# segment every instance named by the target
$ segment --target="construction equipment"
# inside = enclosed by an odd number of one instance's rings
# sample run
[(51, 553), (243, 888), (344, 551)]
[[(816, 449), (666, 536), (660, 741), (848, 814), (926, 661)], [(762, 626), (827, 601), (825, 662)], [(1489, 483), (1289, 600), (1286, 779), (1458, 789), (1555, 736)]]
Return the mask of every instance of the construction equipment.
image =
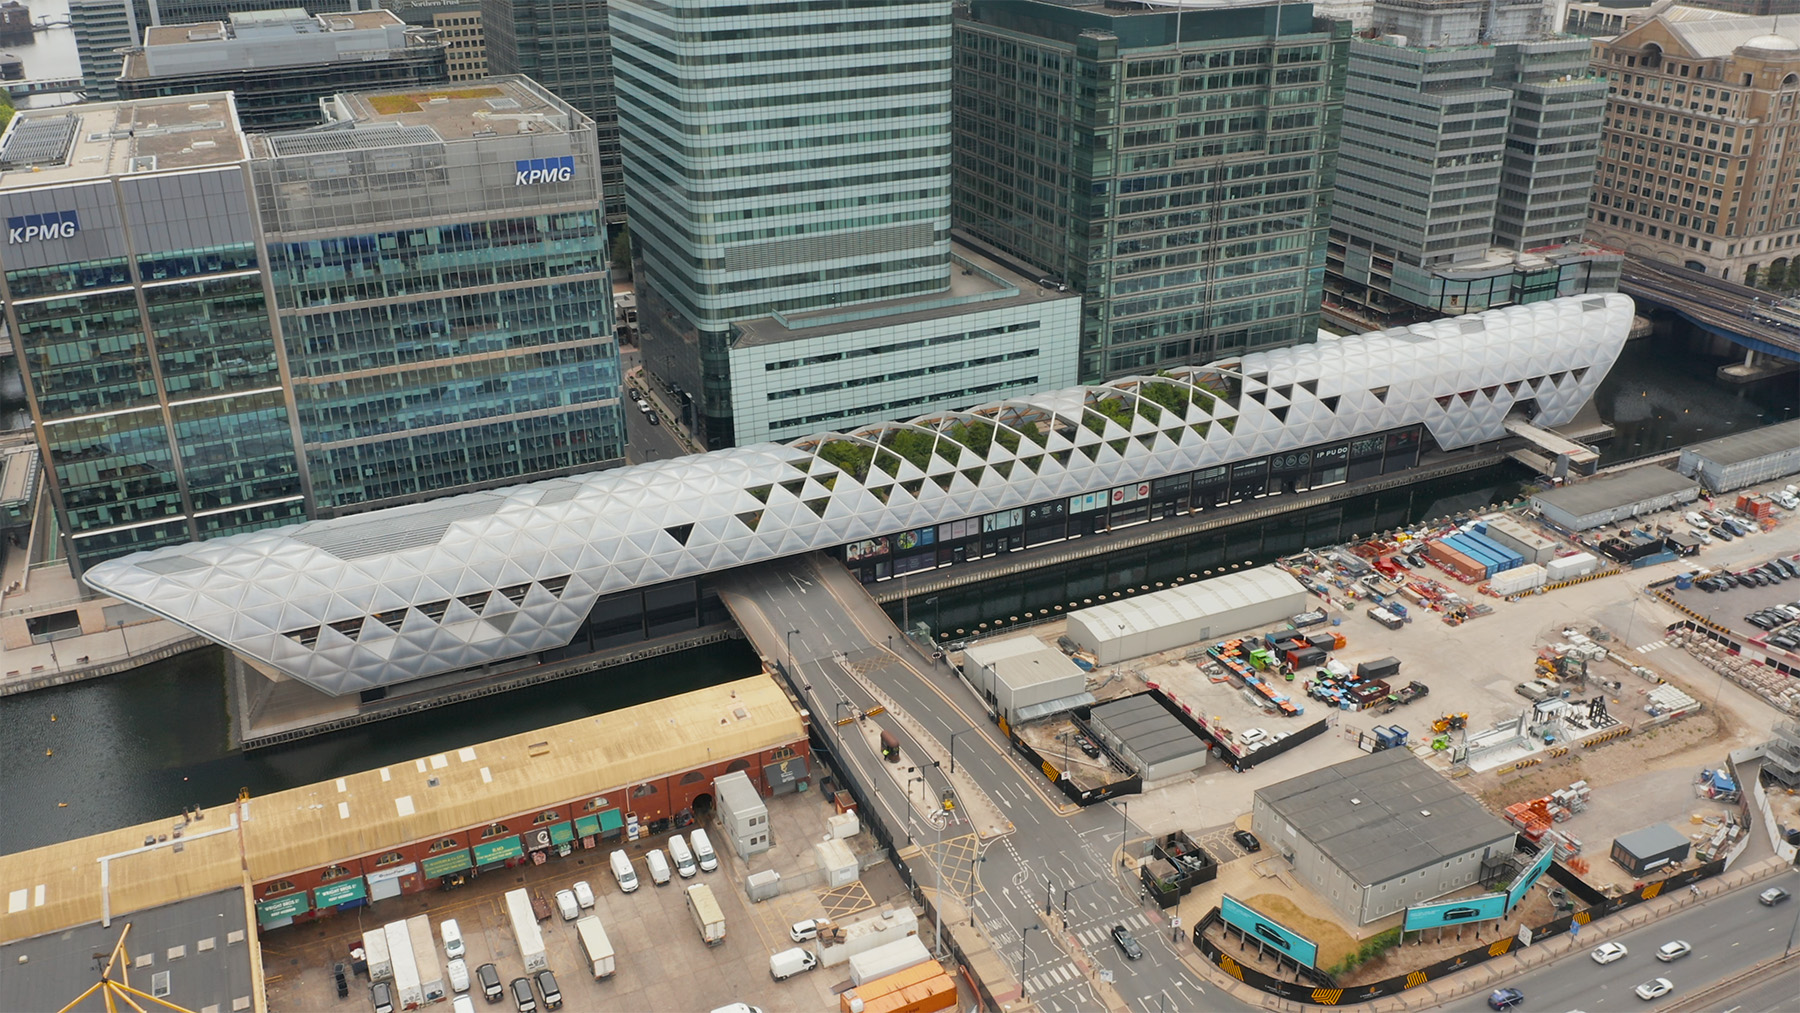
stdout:
[(1469, 715), (1465, 713), (1446, 713), (1432, 723), (1431, 727), (1432, 731), (1440, 734), (1455, 730), (1462, 730), (1466, 728)]

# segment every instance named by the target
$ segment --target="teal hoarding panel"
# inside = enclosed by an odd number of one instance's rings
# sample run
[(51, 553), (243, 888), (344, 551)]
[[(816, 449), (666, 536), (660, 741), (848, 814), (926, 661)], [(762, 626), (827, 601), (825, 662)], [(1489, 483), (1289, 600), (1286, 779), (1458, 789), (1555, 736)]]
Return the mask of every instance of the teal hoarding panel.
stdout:
[(1220, 912), (1225, 923), (1240, 930), (1250, 939), (1261, 943), (1288, 959), (1304, 967), (1315, 967), (1317, 958), (1317, 945), (1227, 895), (1221, 898)]
[(1459, 925), (1473, 922), (1503, 918), (1509, 909), (1506, 893), (1493, 893), (1446, 902), (1414, 906), (1406, 908), (1403, 929), (1409, 931)]
[(1554, 858), (1554, 848), (1546, 844), (1533, 863), (1528, 867), (1508, 890), (1506, 909), (1509, 913), (1520, 904), (1530, 890), (1547, 871)]

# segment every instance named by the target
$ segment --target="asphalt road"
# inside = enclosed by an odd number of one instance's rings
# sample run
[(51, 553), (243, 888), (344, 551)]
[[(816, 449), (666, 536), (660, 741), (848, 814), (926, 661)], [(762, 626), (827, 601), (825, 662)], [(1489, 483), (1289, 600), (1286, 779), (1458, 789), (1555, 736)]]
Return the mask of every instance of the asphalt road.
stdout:
[[(1525, 993), (1524, 1010), (1578, 1010), (1590, 1012), (1655, 1009), (1633, 992), (1638, 983), (1665, 976), (1676, 986), (1664, 1003), (1746, 970), (1758, 962), (1781, 954), (1800, 919), (1800, 903), (1792, 899), (1771, 907), (1759, 904), (1756, 894), (1771, 886), (1782, 886), (1792, 893), (1800, 893), (1800, 872), (1793, 871), (1717, 896), (1631, 932), (1610, 938), (1627, 946), (1629, 955), (1608, 965), (1598, 965), (1588, 956), (1590, 945), (1561, 960), (1503, 983)], [(1791, 972), (1754, 991), (1761, 1000), (1733, 1000), (1730, 1004), (1746, 1010), (1758, 1009), (1791, 1011), (1800, 1008), (1800, 972)], [(1679, 938), (1693, 945), (1692, 953), (1667, 965), (1656, 960), (1653, 952), (1664, 943)], [(1485, 993), (1478, 993), (1438, 1008), (1471, 1011), (1486, 1010)], [(1782, 996), (1769, 992), (1778, 982), (1787, 988)]]
[(1697, 272), (1632, 257), (1623, 265), (1620, 290), (1635, 298), (1673, 308), (1706, 325), (1773, 344), (1791, 351), (1800, 351), (1800, 315), (1777, 304), (1784, 302), (1777, 297)]
[[(1114, 856), (1124, 835), (1140, 836), (1115, 806), (1096, 806), (1064, 816), (1052, 804), (1044, 778), (1021, 767), (974, 695), (941, 666), (931, 667), (903, 644), (895, 644), (918, 668), (896, 663), (866, 666), (866, 675), (942, 745), (956, 737), (956, 767), (969, 771), (1012, 823), (1012, 832), (985, 848), (977, 873), (980, 886), (970, 903), (987, 936), (1024, 983), (1029, 997), (1047, 1013), (1072, 1013), (1102, 1006), (1089, 979), (1047, 931), (1055, 922), (1044, 914), (1046, 905), (1065, 911), (1069, 937), (1095, 975), (1108, 971), (1121, 998), (1142, 1013), (1188, 1010), (1227, 1012), (1251, 1009), (1206, 984), (1180, 961), (1172, 931), (1162, 914), (1143, 902), (1133, 883), (1115, 871)], [(852, 776), (867, 777), (878, 761), (860, 735), (841, 735), (834, 721), (842, 713), (840, 698), (864, 707), (854, 680), (844, 676), (835, 653), (856, 662), (886, 651), (890, 622), (871, 601), (838, 594), (800, 560), (761, 567), (735, 585), (751, 596), (784, 640), (777, 653), (790, 651), (809, 704)], [(883, 794), (875, 805), (898, 840), (907, 837), (906, 811)], [(1142, 960), (1127, 960), (1108, 934), (1114, 924), (1127, 925), (1144, 949)], [(896, 724), (892, 725), (910, 756), (925, 755)], [(935, 791), (942, 772), (922, 767)], [(949, 756), (930, 756), (947, 770)], [(878, 630), (879, 646), (864, 630)]]
[[(650, 395), (654, 409), (659, 418), (659, 424), (652, 425), (629, 397), (622, 392), (621, 404), (626, 423), (627, 446), (626, 455), (628, 463), (637, 464), (686, 456), (690, 451), (680, 443), (672, 427), (679, 424), (670, 419), (668, 394), (660, 390), (650, 390), (648, 381), (626, 380), (626, 384)], [(627, 372), (638, 364), (639, 354), (635, 348), (628, 348), (621, 353), (621, 368)]]

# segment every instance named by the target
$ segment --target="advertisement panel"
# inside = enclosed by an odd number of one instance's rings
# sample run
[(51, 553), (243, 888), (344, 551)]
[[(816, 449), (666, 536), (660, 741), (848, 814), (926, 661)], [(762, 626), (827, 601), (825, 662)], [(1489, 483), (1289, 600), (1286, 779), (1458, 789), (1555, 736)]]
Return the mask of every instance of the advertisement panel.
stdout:
[(333, 883), (315, 888), (313, 892), (314, 907), (318, 909), (365, 900), (367, 896), (365, 881), (359, 876), (347, 880)]
[(1473, 922), (1503, 918), (1510, 908), (1507, 893), (1493, 893), (1440, 903), (1410, 906), (1406, 909), (1403, 924), (1404, 931), (1453, 926)]
[(256, 913), (259, 924), (266, 928), (278, 923), (284, 924), (292, 918), (310, 912), (309, 894), (304, 891), (274, 899), (257, 902)]
[(1536, 859), (1507, 891), (1506, 911), (1510, 913), (1525, 897), (1529, 891), (1546, 872), (1554, 860), (1554, 848), (1546, 846), (1539, 854)]
[(1220, 914), (1226, 924), (1239, 930), (1251, 939), (1262, 943), (1303, 967), (1316, 967), (1317, 944), (1253, 910), (1226, 894), (1221, 900)]

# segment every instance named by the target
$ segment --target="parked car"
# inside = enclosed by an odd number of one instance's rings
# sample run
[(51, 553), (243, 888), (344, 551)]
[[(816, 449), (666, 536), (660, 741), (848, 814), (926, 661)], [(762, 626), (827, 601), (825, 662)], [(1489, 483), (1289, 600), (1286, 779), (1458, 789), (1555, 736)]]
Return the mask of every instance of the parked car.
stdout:
[(572, 889), (580, 908), (585, 909), (591, 909), (595, 906), (596, 900), (595, 895), (590, 885), (586, 880), (574, 882)]
[(509, 984), (509, 989), (518, 1013), (536, 1013), (537, 1009), (536, 998), (529, 980), (524, 977), (519, 977), (512, 980)]
[(1642, 999), (1647, 1001), (1659, 998), (1669, 993), (1673, 988), (1672, 982), (1668, 979), (1659, 977), (1642, 983), (1635, 988), (1636, 994)]
[(1113, 939), (1125, 956), (1131, 960), (1137, 960), (1142, 958), (1144, 951), (1133, 935), (1121, 924), (1116, 924), (1112, 928), (1110, 933)]
[(653, 411), (647, 411), (645, 414), (646, 421), (652, 426), (656, 426), (660, 425), (660, 417)]
[(1758, 896), (1759, 902), (1766, 906), (1772, 906), (1787, 899), (1790, 895), (1784, 888), (1772, 887), (1761, 892)]
[(537, 972), (535, 976), (538, 987), (543, 996), (545, 1009), (550, 1010), (556, 1010), (562, 1007), (563, 1001), (556, 979), (552, 971), (545, 969)]
[(476, 978), (487, 1001), (491, 1003), (500, 1001), (504, 994), (501, 984), (501, 980), (496, 965), (490, 962), (479, 965), (476, 971)]
[(817, 938), (820, 925), (818, 919), (807, 919), (791, 924), (790, 929), (790, 938), (795, 942), (806, 942)]
[(370, 989), (371, 1003), (374, 1013), (394, 1013), (395, 1009), (392, 998), (392, 989), (389, 983), (381, 981), (372, 984)]
[(1656, 952), (1656, 958), (1663, 962), (1670, 962), (1688, 954), (1692, 948), (1690, 944), (1683, 940), (1676, 940), (1663, 944)]
[(1598, 964), (1605, 965), (1623, 958), (1628, 954), (1628, 949), (1624, 944), (1613, 942), (1605, 942), (1591, 952), (1592, 959)]
[(1711, 534), (1714, 538), (1728, 542), (1733, 541), (1736, 537), (1722, 526), (1716, 525), (1709, 530)]
[(1488, 1004), (1491, 1010), (1503, 1011), (1520, 1006), (1524, 1001), (1523, 992), (1515, 988), (1502, 988), (1494, 991), (1488, 998)]
[(1261, 847), (1260, 842), (1253, 833), (1247, 830), (1236, 830), (1232, 835), (1234, 841), (1248, 853), (1255, 853), (1260, 851)]
[(466, 992), (470, 986), (470, 979), (465, 960), (460, 957), (450, 959), (446, 966), (446, 973), (453, 992), (458, 993)]
[(580, 916), (580, 906), (573, 891), (566, 889), (556, 891), (555, 898), (558, 911), (564, 921), (573, 921)]

